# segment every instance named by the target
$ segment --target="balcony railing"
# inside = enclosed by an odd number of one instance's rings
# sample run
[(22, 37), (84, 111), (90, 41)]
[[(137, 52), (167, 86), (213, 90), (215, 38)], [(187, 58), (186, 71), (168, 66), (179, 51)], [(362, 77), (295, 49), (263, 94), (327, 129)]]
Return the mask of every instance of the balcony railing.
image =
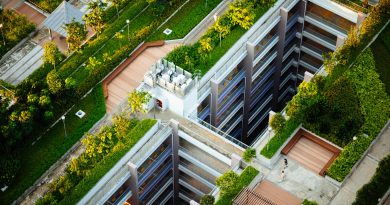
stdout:
[[(314, 30), (314, 29), (307, 27), (305, 27), (304, 33), (304, 37), (305, 36), (327, 47), (332, 50), (335, 50), (336, 48), (336, 40), (332, 39), (329, 37), (324, 35), (319, 32)], [(322, 42), (324, 41), (325, 43)]]
[(110, 199), (105, 202), (104, 205), (117, 205), (124, 202), (121, 202), (126, 198), (130, 197), (131, 193), (131, 188), (130, 186), (128, 187), (117, 197), (110, 197)]
[(264, 60), (258, 64), (254, 70), (254, 75), (253, 73), (252, 81), (255, 81), (257, 77), (261, 74), (268, 65), (275, 59), (277, 55), (277, 51), (276, 50), (271, 52), (265, 57), (264, 56)]
[(253, 109), (256, 111), (250, 113), (253, 113), (251, 117), (249, 119), (249, 123), (251, 123), (258, 115), (266, 106), (272, 99), (273, 98), (273, 94), (270, 94), (268, 98), (267, 98), (263, 101), (260, 103), (258, 104), (261, 106), (257, 106)]
[(230, 95), (225, 97), (224, 101), (220, 102), (220, 106), (217, 107), (219, 107), (217, 112), (217, 116), (220, 116), (223, 112), (227, 112), (226, 111), (230, 105), (234, 102), (243, 94), (244, 90), (244, 85), (239, 86), (241, 87), (236, 88), (232, 94)]
[[(264, 37), (264, 39), (259, 43), (261, 47), (260, 49), (255, 56), (255, 59), (261, 55), (259, 54), (263, 54), (262, 53), (269, 45), (273, 44), (272, 46), (276, 44), (277, 40), (274, 40), (279, 38), (280, 37), (276, 34), (273, 35), (273, 36), (269, 34), (268, 36)], [(257, 46), (259, 46), (258, 44)]]
[(251, 101), (250, 108), (252, 109), (259, 100), (263, 97), (264, 97), (264, 96), (273, 86), (274, 81), (273, 80), (268, 83), (266, 85), (261, 91), (258, 92), (260, 92), (257, 96), (255, 95), (253, 96), (256, 96), (255, 99)]
[(172, 152), (172, 148), (173, 147), (169, 146), (165, 148), (164, 151), (159, 154), (157, 158), (150, 163), (145, 169), (139, 172), (139, 183), (141, 184), (146, 181), (147, 178), (154, 172), (156, 168), (170, 156)]
[[(235, 107), (226, 118), (222, 119), (222, 122), (218, 124), (218, 129), (225, 130), (227, 130), (223, 127), (227, 127), (224, 125), (228, 124), (228, 123), (233, 117), (237, 115), (241, 115), (243, 114), (241, 108), (242, 110), (242, 108), (244, 104), (244, 102), (241, 102), (237, 107), (236, 105), (236, 109)], [(240, 111), (239, 112), (239, 113), (236, 112)]]
[(255, 123), (250, 129), (248, 133), (249, 135), (252, 134), (252, 133), (263, 120), (265, 120), (271, 110), (271, 108), (269, 108), (269, 109), (265, 111), (263, 115), (261, 116), (259, 120), (255, 120), (252, 122), (256, 122)]
[(163, 167), (158, 173), (156, 173), (150, 183), (146, 184), (146, 189), (145, 186), (140, 196), (140, 199), (143, 200), (152, 189), (159, 183), (172, 168), (173, 164), (172, 161), (163, 166), (165, 167)]
[(275, 72), (275, 66), (271, 66), (269, 70), (266, 71), (264, 75), (258, 78), (259, 80), (253, 83), (254, 85), (254, 86), (251, 90), (251, 96), (254, 96), (256, 91), (258, 91), (259, 88), (272, 76)]
[(288, 19), (288, 22), (286, 27), (286, 31), (288, 31), (298, 20), (299, 16), (299, 12), (296, 12), (295, 14)]
[(245, 72), (243, 68), (239, 73), (237, 73), (234, 77), (223, 90), (220, 94), (218, 98), (218, 102), (219, 101), (225, 97), (232, 89), (235, 86), (244, 78), (245, 74)]
[(330, 28), (344, 35), (345, 36), (347, 36), (348, 32), (349, 31), (339, 26), (332, 22), (327, 20), (316, 14), (309, 11), (306, 11), (306, 16), (304, 17), (309, 17), (309, 19), (312, 19), (322, 25)]
[(204, 108), (203, 109), (198, 115), (199, 118), (203, 120), (205, 120), (205, 119), (209, 114), (210, 116), (210, 106), (208, 105)]

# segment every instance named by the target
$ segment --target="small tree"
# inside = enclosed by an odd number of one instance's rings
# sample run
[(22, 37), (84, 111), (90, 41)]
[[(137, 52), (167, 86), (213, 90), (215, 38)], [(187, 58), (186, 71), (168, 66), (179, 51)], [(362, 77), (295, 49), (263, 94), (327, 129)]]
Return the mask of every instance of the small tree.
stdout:
[(239, 177), (234, 171), (230, 170), (229, 171), (225, 173), (216, 180), (216, 184), (220, 189), (222, 195), (231, 193), (240, 188)]
[(248, 29), (253, 25), (255, 16), (252, 5), (242, 1), (235, 1), (234, 3), (230, 4), (228, 14), (231, 20), (234, 25), (238, 25), (244, 29)]
[(212, 39), (209, 37), (205, 38), (203, 38), (199, 40), (200, 45), (198, 49), (198, 52), (201, 54), (206, 54), (206, 55), (211, 52), (213, 48), (212, 43), (211, 45)]
[(119, 18), (119, 10), (118, 9), (119, 5), (125, 2), (125, 0), (108, 0), (113, 4), (111, 5), (115, 6), (117, 15), (117, 18)]
[(214, 205), (215, 199), (212, 195), (207, 195), (207, 194), (203, 196), (200, 200), (200, 205)]
[(250, 147), (246, 149), (243, 155), (243, 157), (244, 161), (249, 162), (252, 158), (256, 157), (256, 153), (255, 149), (254, 149)]
[(55, 43), (54, 41), (49, 41), (45, 43), (43, 47), (44, 51), (43, 59), (44, 63), (50, 64), (53, 65), (54, 69), (55, 69), (57, 63), (61, 61), (62, 59), (62, 55)]
[(89, 57), (88, 63), (87, 64), (85, 68), (89, 71), (90, 74), (98, 67), (103, 63), (101, 62), (95, 57)]
[(67, 40), (69, 50), (72, 51), (78, 50), (81, 46), (83, 41), (86, 39), (88, 31), (87, 33), (87, 31), (82, 23), (78, 22), (73, 19), (71, 23), (67, 24), (65, 24), (65, 30), (66, 30), (68, 35), (66, 39), (66, 42)]
[(283, 129), (286, 123), (286, 119), (284, 117), (281, 113), (276, 113), (275, 116), (272, 117), (270, 124), (272, 128), (273, 129), (277, 132), (278, 132)]
[(98, 34), (101, 32), (104, 26), (104, 21), (103, 16), (106, 5), (106, 4), (99, 0), (97, 1), (91, 1), (88, 5), (89, 10), (90, 8), (90, 12), (82, 17), (85, 19), (87, 25), (93, 28), (94, 30)]
[(133, 114), (143, 112), (141, 113), (145, 113), (147, 111), (144, 109), (144, 105), (149, 101), (151, 97), (149, 93), (143, 91), (139, 91), (133, 90), (129, 95), (128, 100), (128, 104), (130, 109), (130, 113)]
[(51, 70), (46, 77), (47, 83), (49, 90), (52, 94), (57, 94), (61, 92), (63, 90), (64, 86), (63, 84), (64, 84), (62, 80), (59, 76), (55, 70)]

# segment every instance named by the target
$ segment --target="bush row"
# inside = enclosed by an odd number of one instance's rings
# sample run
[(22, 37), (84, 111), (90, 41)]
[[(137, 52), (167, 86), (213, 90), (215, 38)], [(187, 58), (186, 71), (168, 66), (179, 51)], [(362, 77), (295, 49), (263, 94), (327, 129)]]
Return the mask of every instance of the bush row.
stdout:
[(251, 166), (247, 166), (239, 176), (234, 172), (232, 171), (231, 170), (225, 173), (220, 177), (216, 180), (217, 185), (220, 189), (219, 200), (214, 204), (219, 205), (231, 205), (234, 198), (241, 190), (242, 189), (250, 184), (253, 179), (259, 174), (259, 171), (253, 167)]
[[(52, 204), (56, 203), (63, 204), (75, 204), (108, 172), (144, 135), (155, 123), (155, 120), (142, 120), (144, 121), (128, 120), (121, 117), (121, 120), (114, 120), (115, 123), (113, 127), (102, 127), (98, 134), (94, 135), (88, 135), (83, 141), (83, 143), (86, 147), (86, 151), (76, 159), (73, 159), (66, 169), (66, 174), (62, 176), (57, 180), (50, 184), (50, 192), (37, 202), (37, 204)], [(125, 130), (125, 132), (119, 132), (119, 130)]]

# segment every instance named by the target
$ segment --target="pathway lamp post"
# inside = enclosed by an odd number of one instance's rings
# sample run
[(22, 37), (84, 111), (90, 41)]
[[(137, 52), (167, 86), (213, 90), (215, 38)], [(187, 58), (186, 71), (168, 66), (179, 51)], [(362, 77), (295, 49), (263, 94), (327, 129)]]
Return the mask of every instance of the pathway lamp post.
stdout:
[(267, 152), (269, 148), (269, 144), (271, 135), (272, 128), (270, 127), (268, 127), (268, 134), (267, 147)]
[(126, 20), (127, 26), (128, 30), (127, 28), (128, 32), (128, 39), (130, 42), (129, 32), (129, 28), (130, 20), (128, 19)]
[(65, 122), (65, 117), (64, 114), (61, 118), (63, 122), (64, 127), (65, 137), (67, 137), (66, 127)]

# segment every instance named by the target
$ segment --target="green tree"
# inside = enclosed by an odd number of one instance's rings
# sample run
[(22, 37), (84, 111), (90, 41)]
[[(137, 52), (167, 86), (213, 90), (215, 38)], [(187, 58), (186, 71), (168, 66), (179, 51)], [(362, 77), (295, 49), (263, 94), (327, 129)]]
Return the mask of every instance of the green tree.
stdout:
[(99, 1), (92, 1), (88, 4), (88, 8), (90, 11), (89, 13), (83, 16), (84, 20), (85, 20), (87, 25), (93, 28), (97, 35), (101, 32), (104, 26), (104, 21), (103, 17), (104, 11), (106, 7), (106, 3), (101, 2), (103, 1), (97, 0)]
[(101, 62), (95, 57), (89, 57), (88, 63), (87, 64), (85, 68), (89, 71), (90, 74), (98, 67), (103, 63)]
[(125, 2), (125, 0), (107, 0), (112, 3), (113, 6), (115, 6), (117, 15), (117, 18), (119, 18), (119, 12), (118, 8), (121, 4)]
[(211, 52), (213, 48), (212, 43), (212, 39), (209, 37), (205, 38), (203, 38), (199, 40), (200, 45), (198, 49), (198, 52), (201, 54), (207, 54)]
[(214, 205), (215, 199), (212, 195), (209, 195), (207, 194), (203, 196), (200, 200), (200, 205)]
[(284, 127), (286, 123), (286, 119), (284, 117), (281, 113), (276, 113), (275, 116), (272, 117), (270, 124), (273, 130), (274, 129), (276, 132), (280, 132)]
[(234, 1), (236, 2), (230, 4), (229, 6), (228, 15), (232, 21), (233, 25), (238, 25), (244, 29), (248, 29), (253, 25), (255, 16), (255, 12), (253, 10), (253, 5), (249, 3), (242, 1)]
[(57, 74), (56, 70), (51, 70), (46, 77), (47, 83), (49, 90), (52, 94), (56, 94), (60, 93), (63, 89), (64, 87), (63, 82), (59, 75)]
[(130, 113), (133, 114), (141, 112), (145, 113), (147, 111), (144, 109), (144, 105), (149, 101), (151, 97), (150, 94), (144, 91), (138, 91), (134, 90), (129, 94), (128, 101), (128, 105), (130, 109)]
[(65, 24), (65, 30), (66, 30), (68, 35), (66, 39), (66, 42), (67, 40), (69, 50), (72, 51), (78, 50), (81, 46), (84, 40), (86, 39), (88, 32), (85, 28), (85, 27), (82, 23), (78, 22), (73, 19), (71, 23), (67, 24)]
[(65, 79), (65, 88), (67, 89), (71, 89), (75, 88), (76, 84), (76, 80), (74, 78), (70, 77), (69, 77)]
[(124, 113), (118, 115), (113, 117), (114, 128), (115, 132), (119, 139), (125, 137), (128, 131), (129, 131), (130, 125), (130, 121), (127, 116), (126, 117)]
[(234, 191), (240, 188), (239, 175), (234, 172), (235, 171), (229, 170), (221, 176), (216, 180), (216, 184), (220, 189), (221, 194), (223, 195), (231, 193), (234, 193)]
[(43, 59), (44, 63), (50, 64), (53, 65), (54, 69), (56, 68), (56, 64), (62, 61), (62, 55), (54, 41), (49, 41), (45, 43), (43, 47), (44, 51)]
[(221, 18), (218, 18), (216, 22), (213, 26), (212, 28), (218, 33), (220, 45), (221, 47), (221, 43), (223, 37), (224, 39), (230, 32), (230, 26), (223, 23), (222, 22)]

